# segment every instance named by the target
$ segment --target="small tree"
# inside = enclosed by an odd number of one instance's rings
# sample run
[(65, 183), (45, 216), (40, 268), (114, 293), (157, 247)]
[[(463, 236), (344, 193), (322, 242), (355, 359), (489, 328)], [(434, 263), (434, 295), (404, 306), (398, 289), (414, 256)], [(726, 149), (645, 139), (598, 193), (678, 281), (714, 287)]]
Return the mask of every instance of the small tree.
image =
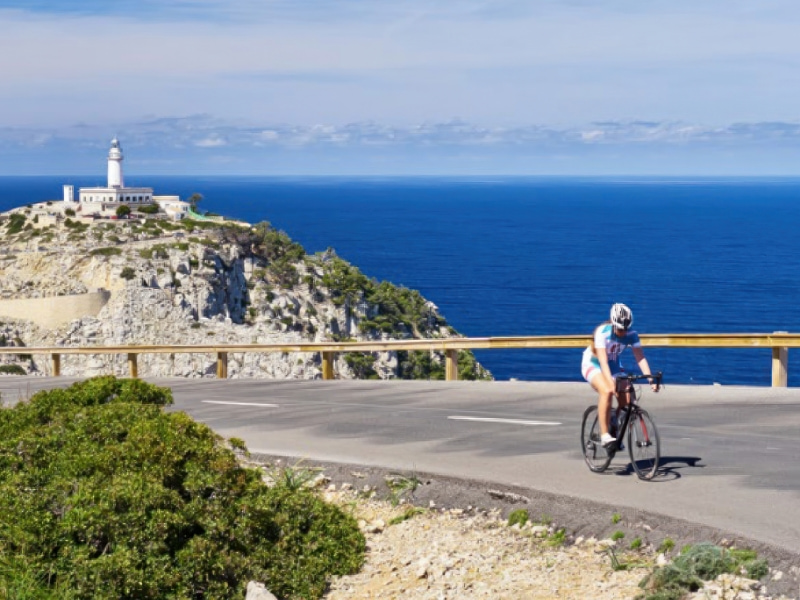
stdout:
[(122, 269), (120, 276), (121, 278), (127, 280), (132, 280), (136, 275), (135, 271), (131, 266), (127, 266)]
[(191, 206), (192, 210), (196, 210), (197, 204), (203, 200), (203, 196), (201, 194), (197, 193), (193, 193), (189, 198), (188, 200)]
[(131, 212), (130, 206), (124, 204), (117, 207), (116, 212), (116, 216), (119, 217), (127, 217)]

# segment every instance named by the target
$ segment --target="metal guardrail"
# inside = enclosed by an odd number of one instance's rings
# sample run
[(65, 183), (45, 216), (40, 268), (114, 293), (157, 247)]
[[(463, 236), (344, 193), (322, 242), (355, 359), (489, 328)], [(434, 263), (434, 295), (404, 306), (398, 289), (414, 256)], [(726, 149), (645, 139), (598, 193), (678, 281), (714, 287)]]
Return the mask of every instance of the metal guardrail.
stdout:
[[(61, 355), (82, 354), (96, 355), (101, 354), (127, 355), (130, 377), (138, 377), (137, 358), (139, 354), (187, 353), (215, 353), (217, 357), (217, 377), (227, 379), (228, 353), (266, 353), (271, 352), (294, 353), (321, 353), (323, 379), (334, 379), (333, 362), (336, 354), (350, 352), (425, 351), (438, 351), (445, 355), (445, 380), (458, 380), (457, 359), (458, 351), (480, 349), (569, 348), (585, 347), (592, 339), (587, 335), (566, 335), (561, 336), (537, 336), (425, 339), (344, 342), (313, 342), (294, 344), (153, 345), (132, 345), (77, 347), (0, 347), (0, 354), (51, 355), (54, 375), (61, 375)], [(775, 332), (770, 334), (748, 333), (701, 334), (643, 334), (639, 337), (645, 347), (735, 348), (770, 348), (772, 352), (772, 387), (786, 387), (788, 382), (788, 348), (800, 348), (800, 333)]]

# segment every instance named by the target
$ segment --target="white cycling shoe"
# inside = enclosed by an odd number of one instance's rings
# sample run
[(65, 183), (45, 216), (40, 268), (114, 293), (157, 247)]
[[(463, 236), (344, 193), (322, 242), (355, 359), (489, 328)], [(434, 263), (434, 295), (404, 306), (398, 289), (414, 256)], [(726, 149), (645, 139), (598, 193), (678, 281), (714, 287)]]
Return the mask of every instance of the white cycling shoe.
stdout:
[(600, 439), (601, 444), (605, 447), (607, 447), (615, 443), (616, 442), (616, 438), (608, 433), (603, 433)]

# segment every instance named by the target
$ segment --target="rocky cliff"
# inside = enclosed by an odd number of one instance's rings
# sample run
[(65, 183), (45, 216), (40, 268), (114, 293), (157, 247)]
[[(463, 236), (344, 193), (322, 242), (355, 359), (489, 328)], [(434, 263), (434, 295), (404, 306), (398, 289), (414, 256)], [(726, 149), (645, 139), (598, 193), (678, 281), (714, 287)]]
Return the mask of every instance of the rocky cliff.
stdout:
[[(0, 225), (0, 345), (35, 346), (79, 346), (139, 344), (235, 344), (449, 337), (457, 335), (432, 303), (413, 290), (370, 279), (331, 250), (310, 256), (284, 233), (263, 222), (255, 226), (191, 221), (172, 222), (155, 215), (133, 214), (134, 219), (80, 219), (56, 202), (20, 208), (5, 214)], [(369, 354), (340, 354), (336, 362), (336, 376), (343, 378), (442, 378), (443, 357), (426, 351)], [(319, 354), (248, 353), (229, 356), (228, 377), (317, 378), (322, 374)], [(144, 376), (214, 376), (216, 356), (196, 354), (153, 354), (139, 356), (139, 373)], [(127, 374), (125, 356), (62, 356), (62, 375)], [(49, 362), (21, 355), (1, 357), (0, 371), (49, 374)], [(467, 351), (459, 359), (460, 378), (491, 378)]]

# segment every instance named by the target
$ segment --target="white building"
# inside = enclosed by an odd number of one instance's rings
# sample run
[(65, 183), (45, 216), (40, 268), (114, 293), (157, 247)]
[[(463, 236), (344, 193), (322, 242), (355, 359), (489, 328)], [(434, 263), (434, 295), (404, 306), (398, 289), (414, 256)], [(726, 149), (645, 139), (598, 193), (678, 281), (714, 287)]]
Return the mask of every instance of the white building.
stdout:
[(125, 187), (124, 182), (122, 164), (123, 156), (119, 141), (115, 137), (111, 143), (111, 147), (108, 157), (108, 182), (106, 187), (100, 187), (80, 188), (78, 203), (75, 202), (73, 185), (64, 185), (64, 203), (78, 204), (84, 209), (83, 213), (100, 211), (106, 208), (114, 208), (122, 204), (127, 204), (131, 206), (153, 204), (153, 189), (145, 187)]
[(179, 196), (153, 196), (153, 200), (158, 203), (161, 210), (174, 220), (180, 220), (186, 217), (188, 214), (190, 203), (180, 200)]

